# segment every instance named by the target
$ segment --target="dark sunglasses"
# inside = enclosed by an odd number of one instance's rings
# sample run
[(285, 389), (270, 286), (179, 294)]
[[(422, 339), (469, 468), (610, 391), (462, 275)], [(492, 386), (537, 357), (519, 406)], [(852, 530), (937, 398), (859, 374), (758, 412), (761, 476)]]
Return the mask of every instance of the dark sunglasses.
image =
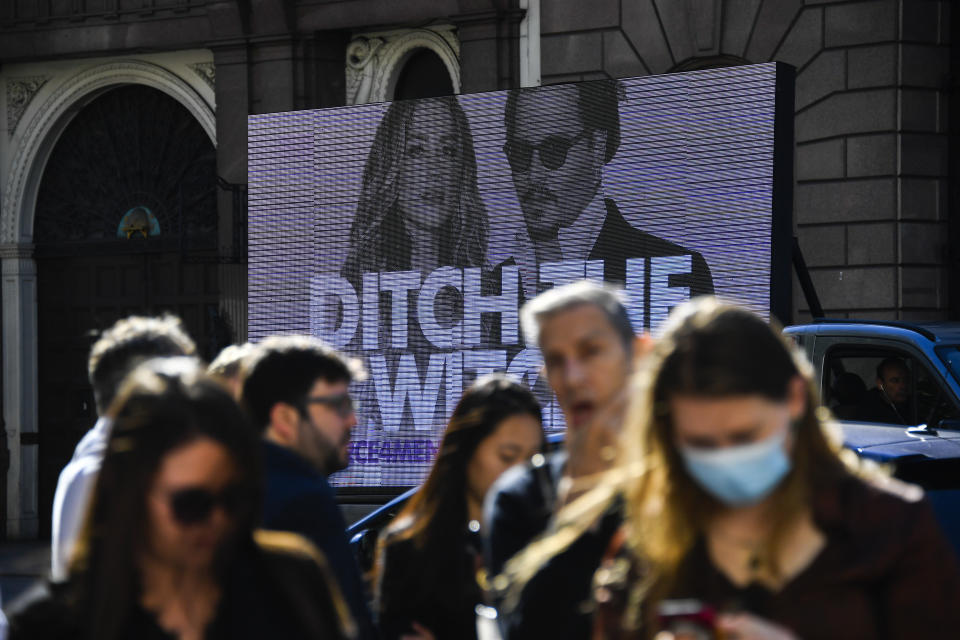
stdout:
[(307, 397), (304, 402), (306, 404), (322, 404), (332, 409), (342, 418), (346, 418), (355, 412), (355, 404), (349, 392), (324, 396)]
[(567, 156), (571, 147), (589, 134), (589, 130), (585, 129), (579, 134), (571, 138), (557, 135), (549, 136), (537, 145), (515, 140), (504, 145), (504, 151), (513, 172), (528, 172), (531, 166), (534, 151), (538, 151), (542, 165), (550, 170), (558, 169), (566, 162)]
[(189, 525), (205, 522), (209, 519), (214, 509), (218, 506), (222, 507), (227, 514), (232, 516), (237, 514), (245, 501), (245, 493), (240, 486), (232, 485), (219, 492), (215, 492), (202, 488), (186, 488), (171, 493), (169, 499), (172, 512), (174, 517), (180, 524)]

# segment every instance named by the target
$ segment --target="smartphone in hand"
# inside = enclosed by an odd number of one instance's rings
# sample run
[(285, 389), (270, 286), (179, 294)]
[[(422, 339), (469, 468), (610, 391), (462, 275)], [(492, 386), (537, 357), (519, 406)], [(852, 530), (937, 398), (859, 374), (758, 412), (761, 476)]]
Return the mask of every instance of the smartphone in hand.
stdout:
[(680, 600), (666, 600), (661, 602), (658, 608), (658, 618), (660, 630), (670, 632), (679, 640), (722, 640), (722, 634), (717, 627), (717, 611), (711, 606), (694, 599), (684, 599)]

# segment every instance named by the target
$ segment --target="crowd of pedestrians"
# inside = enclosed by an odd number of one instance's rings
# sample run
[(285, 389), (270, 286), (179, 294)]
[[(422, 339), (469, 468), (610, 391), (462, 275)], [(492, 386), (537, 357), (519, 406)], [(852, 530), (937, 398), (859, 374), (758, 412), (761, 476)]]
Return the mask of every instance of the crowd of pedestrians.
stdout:
[(524, 337), (543, 354), (543, 374), (564, 415), (568, 431), (563, 449), (546, 454), (541, 406), (528, 388), (500, 373), (481, 377), (466, 390), (447, 424), (432, 471), (382, 535), (371, 588), (362, 575), (346, 538), (346, 525), (327, 477), (348, 466), (351, 429), (357, 424), (349, 385), (366, 375), (359, 363), (311, 337), (285, 336), (227, 348), (206, 368), (176, 318), (125, 318), (104, 333), (92, 348), (89, 367), (99, 417), (61, 473), (54, 502), (51, 577), (9, 605), (10, 638), (327, 638), (469, 640), (492, 633), (505, 638), (731, 638), (745, 640), (936, 637), (960, 627), (960, 577), (957, 562), (921, 491), (841, 450), (819, 400), (809, 364), (776, 327), (747, 310), (706, 297), (676, 307), (657, 340), (638, 336), (616, 291), (583, 281), (546, 292), (524, 305)]

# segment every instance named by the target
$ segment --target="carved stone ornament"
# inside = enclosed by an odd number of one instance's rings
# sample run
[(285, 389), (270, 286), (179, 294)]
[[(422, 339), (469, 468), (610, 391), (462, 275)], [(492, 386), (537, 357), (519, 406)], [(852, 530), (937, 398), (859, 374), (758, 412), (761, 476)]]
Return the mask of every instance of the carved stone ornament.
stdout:
[(215, 64), (212, 62), (203, 62), (189, 65), (192, 70), (202, 79), (204, 80), (211, 90), (215, 90), (216, 74)]
[(448, 70), (455, 94), (460, 92), (460, 45), (452, 26), (437, 26), (417, 29), (407, 29), (356, 35), (348, 45), (346, 67), (346, 104), (360, 104), (392, 100), (397, 80), (407, 59), (418, 49), (429, 49), (438, 55)]
[(383, 38), (372, 38), (360, 37), (350, 42), (347, 51), (347, 87), (347, 104), (362, 104), (371, 102), (370, 95), (373, 87), (374, 73), (377, 67), (377, 53), (384, 43)]
[(32, 98), (46, 82), (50, 78), (43, 76), (34, 76), (36, 77), (14, 78), (8, 79), (6, 83), (7, 107), (7, 125), (8, 133), (11, 137), (15, 129)]

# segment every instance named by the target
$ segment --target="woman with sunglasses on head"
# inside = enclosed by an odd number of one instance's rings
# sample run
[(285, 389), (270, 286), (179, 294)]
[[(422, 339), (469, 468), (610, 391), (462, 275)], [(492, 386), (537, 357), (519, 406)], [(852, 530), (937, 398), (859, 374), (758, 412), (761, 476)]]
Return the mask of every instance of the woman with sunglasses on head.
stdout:
[(254, 532), (260, 489), (258, 438), (227, 391), (205, 376), (198, 362), (187, 357), (148, 361), (129, 376), (109, 412), (114, 427), (83, 533), (71, 562), (68, 581), (50, 585), (48, 593), (22, 605), (12, 618), (11, 638), (86, 638), (106, 640), (125, 638), (176, 638), (180, 640), (232, 638), (352, 638), (353, 622), (346, 613), (337, 587), (328, 577), (321, 559), (309, 544), (292, 534)]
[(588, 514), (610, 499), (622, 499), (626, 523), (596, 577), (595, 639), (642, 638), (726, 638), (760, 640), (942, 637), (945, 629), (960, 629), (960, 583), (956, 559), (919, 488), (901, 483), (860, 462), (832, 438), (813, 383), (811, 368), (797, 348), (774, 327), (745, 309), (704, 298), (674, 309), (660, 340), (635, 381), (635, 398), (622, 432), (619, 463), (594, 492), (560, 516), (560, 529), (586, 525)]
[(412, 639), (466, 640), (476, 637), (476, 606), (484, 601), (476, 576), (480, 566), (480, 529), (482, 525), (482, 506), (486, 492), (498, 477), (511, 466), (525, 461), (541, 450), (544, 443), (540, 405), (527, 388), (503, 375), (495, 374), (481, 378), (466, 391), (455, 409), (443, 437), (436, 461), (425, 483), (386, 530), (380, 553), (377, 596), (383, 640)]

